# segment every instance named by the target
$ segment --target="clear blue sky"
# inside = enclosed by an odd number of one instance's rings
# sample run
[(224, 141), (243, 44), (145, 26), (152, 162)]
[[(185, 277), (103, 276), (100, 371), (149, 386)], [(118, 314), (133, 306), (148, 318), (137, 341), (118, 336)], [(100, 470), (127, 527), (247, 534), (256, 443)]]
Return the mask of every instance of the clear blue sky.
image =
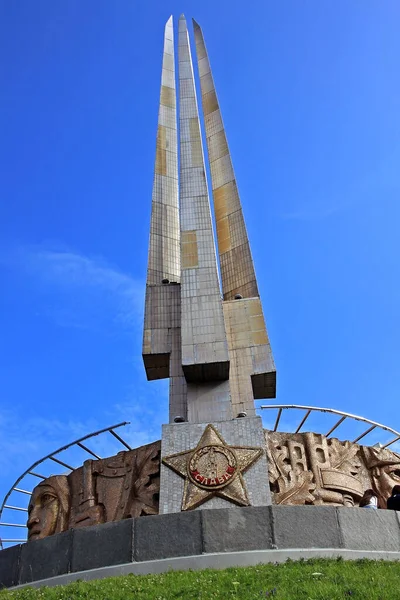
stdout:
[(36, 458), (81, 434), (125, 419), (133, 422), (128, 434), (134, 446), (160, 437), (160, 424), (167, 419), (167, 388), (165, 382), (146, 382), (141, 360), (141, 331), (164, 24), (171, 13), (196, 18), (203, 28), (234, 162), (278, 373), (278, 402), (325, 405), (363, 415), (400, 429), (399, 403), (400, 277), (399, 269), (400, 115), (400, 4), (396, 1), (265, 1), (144, 2), (97, 0), (19, 0), (0, 2), (0, 170), (1, 189), (0, 206), (0, 493)]

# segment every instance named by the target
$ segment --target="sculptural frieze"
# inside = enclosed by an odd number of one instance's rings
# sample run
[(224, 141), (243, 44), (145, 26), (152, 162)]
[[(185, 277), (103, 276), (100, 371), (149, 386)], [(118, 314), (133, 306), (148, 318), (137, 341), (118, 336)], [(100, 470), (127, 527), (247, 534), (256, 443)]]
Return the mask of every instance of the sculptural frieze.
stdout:
[(380, 508), (385, 508), (393, 486), (400, 482), (400, 455), (387, 449), (363, 446), (347, 441), (342, 442), (335, 438), (327, 438), (323, 435), (310, 432), (297, 434), (265, 431), (269, 469), (270, 486), (274, 504), (302, 505), (306, 504), (356, 507), (365, 490), (371, 487), (377, 493)]
[[(79, 528), (123, 519), (159, 514), (161, 443), (156, 442), (103, 459), (87, 461), (68, 475), (50, 476), (34, 488), (28, 508), (28, 541), (34, 541), (73, 528)], [(315, 433), (284, 433), (265, 430), (270, 488), (273, 503), (284, 505), (321, 505), (357, 507), (365, 489), (373, 488), (378, 497), (379, 507), (384, 508), (394, 485), (400, 484), (400, 455), (385, 448), (364, 446)], [(162, 458), (164, 464), (185, 480), (181, 507), (183, 511), (194, 509), (213, 497), (218, 496), (240, 506), (248, 506), (250, 502), (243, 474), (264, 452), (264, 448), (229, 446), (213, 425), (207, 425), (197, 445), (190, 450)]]
[(84, 527), (127, 518), (158, 514), (159, 504), (160, 470), (160, 455), (161, 443), (158, 441), (131, 451), (123, 451), (109, 458), (86, 461), (83, 466), (73, 471), (69, 475), (51, 476), (34, 488), (28, 510), (28, 541), (43, 538), (73, 528)]

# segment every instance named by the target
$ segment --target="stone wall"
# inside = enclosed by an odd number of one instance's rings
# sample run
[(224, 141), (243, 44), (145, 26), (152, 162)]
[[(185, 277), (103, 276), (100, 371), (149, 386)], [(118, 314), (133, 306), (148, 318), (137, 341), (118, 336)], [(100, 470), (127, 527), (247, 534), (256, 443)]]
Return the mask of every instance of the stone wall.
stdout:
[[(144, 565), (146, 561), (201, 556), (209, 554), (264, 550), (274, 555), (277, 550), (298, 549), (298, 558), (309, 549), (320, 549), (325, 556), (327, 549), (346, 552), (363, 550), (369, 552), (400, 553), (400, 513), (385, 510), (355, 509), (306, 506), (260, 506), (205, 510), (136, 518), (79, 529), (74, 529), (39, 540), (11, 547), (0, 552), (0, 586), (10, 587), (71, 573), (78, 573), (111, 565), (133, 564)], [(156, 572), (171, 568), (167, 560), (163, 566), (158, 565)]]

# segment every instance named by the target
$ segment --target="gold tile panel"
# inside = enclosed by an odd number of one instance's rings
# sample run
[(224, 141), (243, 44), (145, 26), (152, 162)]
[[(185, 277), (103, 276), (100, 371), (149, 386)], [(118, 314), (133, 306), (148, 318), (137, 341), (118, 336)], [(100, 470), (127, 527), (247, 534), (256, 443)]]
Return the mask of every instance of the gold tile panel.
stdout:
[(157, 141), (156, 150), (156, 154), (155, 173), (159, 175), (167, 175), (166, 145), (166, 127), (158, 124)]
[(168, 107), (175, 108), (176, 104), (176, 96), (175, 89), (162, 85), (161, 87), (160, 104)]
[(221, 130), (213, 135), (209, 143), (209, 147), (210, 161), (211, 162), (228, 154), (229, 152), (226, 137), (224, 130)]
[(215, 90), (213, 90), (208, 93), (204, 95), (202, 99), (203, 103), (203, 108), (204, 114), (205, 116), (215, 111), (219, 108)]
[(258, 316), (254, 316), (250, 317), (250, 322), (252, 332), (264, 329), (265, 327), (263, 315), (256, 315)]
[(143, 354), (150, 354), (151, 352), (151, 329), (145, 329), (144, 331), (143, 344)]
[(191, 163), (193, 167), (203, 167), (203, 157), (201, 141), (200, 139), (197, 139), (191, 142)]
[(254, 346), (270, 344), (269, 342), (262, 310), (260, 298), (250, 298), (237, 301), (224, 303), (223, 308), (227, 334), (228, 343), (230, 351), (239, 348), (245, 349)]
[(190, 138), (192, 141), (196, 139), (201, 139), (200, 131), (199, 122), (197, 118), (190, 118), (189, 122)]
[(201, 137), (199, 125), (199, 122), (197, 118), (191, 118), (189, 121), (189, 126), (191, 145), (191, 163), (193, 167), (203, 167), (203, 155), (201, 141)]
[(206, 73), (208, 74), (203, 75), (200, 80), (201, 87), (201, 91), (203, 95), (213, 90), (214, 89), (214, 84), (211, 73)]
[(232, 224), (236, 213), (228, 216), (231, 239), (231, 250), (224, 253), (220, 250), (221, 272), (223, 287), (224, 300), (234, 299), (235, 294), (240, 294), (245, 298), (253, 298), (259, 295), (256, 282), (252, 260), (248, 243), (243, 244), (240, 246), (235, 246), (238, 242), (238, 232)]
[(228, 196), (226, 188), (226, 184), (216, 189), (213, 193), (215, 213), (216, 222), (217, 221), (226, 217), (228, 213)]
[(265, 345), (269, 343), (268, 341), (268, 337), (266, 331), (264, 330), (265, 331), (261, 331), (253, 332), (253, 341), (255, 345)]
[(231, 241), (229, 225), (228, 217), (222, 218), (224, 219), (220, 219), (216, 222), (217, 227), (218, 249), (220, 254), (229, 251), (231, 248)]
[(260, 315), (262, 316), (262, 311), (261, 302), (260, 300), (256, 301), (254, 300), (251, 302), (247, 303), (247, 309), (250, 316), (252, 317)]
[(191, 230), (187, 231), (182, 231), (181, 233), (181, 237), (182, 243), (187, 243), (196, 242), (197, 240), (197, 234), (196, 230)]
[(197, 267), (198, 265), (198, 254), (197, 235), (196, 231), (181, 231), (181, 269)]
[(240, 209), (240, 203), (236, 183), (234, 180), (213, 190), (213, 194), (215, 209), (216, 219), (221, 218)]

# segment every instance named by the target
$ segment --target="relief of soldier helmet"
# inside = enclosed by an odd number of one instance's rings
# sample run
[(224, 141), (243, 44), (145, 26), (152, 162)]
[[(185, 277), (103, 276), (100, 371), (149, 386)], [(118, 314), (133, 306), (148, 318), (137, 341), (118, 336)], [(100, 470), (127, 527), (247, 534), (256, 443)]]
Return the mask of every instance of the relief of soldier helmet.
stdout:
[(370, 472), (373, 487), (379, 498), (379, 506), (386, 509), (386, 502), (392, 492), (393, 487), (400, 484), (400, 456), (390, 450), (363, 446), (362, 450), (365, 462)]
[(68, 520), (70, 504), (70, 491), (67, 477), (62, 475), (47, 478), (34, 488), (30, 501), (28, 509), (28, 519), (27, 523), (28, 531), (28, 541), (38, 540), (66, 530), (68, 526)]

